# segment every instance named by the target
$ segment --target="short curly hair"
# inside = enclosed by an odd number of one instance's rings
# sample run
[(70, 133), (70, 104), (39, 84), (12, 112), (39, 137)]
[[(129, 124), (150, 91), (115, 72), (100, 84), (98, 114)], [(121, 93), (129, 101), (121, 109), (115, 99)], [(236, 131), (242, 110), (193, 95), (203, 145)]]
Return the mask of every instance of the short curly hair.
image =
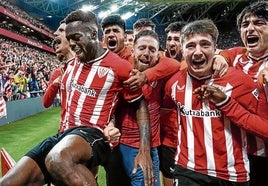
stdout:
[(156, 39), (156, 40), (158, 43), (159, 45), (160, 42), (158, 34), (154, 31), (150, 30), (144, 30), (140, 32), (135, 36), (134, 41), (134, 46), (136, 44), (138, 39), (141, 37), (146, 36), (150, 36), (155, 39)]
[(184, 28), (182, 27), (186, 25), (186, 22), (180, 21), (175, 21), (177, 22), (173, 22), (168, 25), (165, 29), (166, 34), (167, 33), (172, 32), (178, 32), (182, 30), (180, 29)]
[(196, 34), (201, 34), (205, 33), (211, 35), (212, 38), (214, 43), (216, 44), (218, 39), (219, 33), (219, 32), (216, 26), (212, 20), (210, 19), (204, 19), (200, 20), (197, 20), (189, 23), (184, 26), (181, 31), (180, 41), (183, 45), (184, 41), (184, 39), (188, 37), (189, 36)]
[(117, 25), (125, 31), (126, 27), (125, 25), (125, 21), (123, 20), (119, 14), (113, 14), (111, 15), (106, 16), (108, 17), (103, 18), (102, 23), (101, 21), (101, 26), (103, 30), (107, 27), (110, 26)]
[(98, 25), (98, 21), (97, 17), (94, 13), (90, 11), (76, 10), (67, 15), (67, 17), (65, 19), (66, 24), (68, 24), (68, 23), (77, 21), (86, 22), (92, 23)]
[(147, 26), (152, 28), (152, 30), (155, 30), (156, 25), (150, 20), (152, 19), (146, 18), (140, 18), (142, 19), (138, 19), (133, 25), (133, 29), (138, 29), (142, 27), (147, 27)]

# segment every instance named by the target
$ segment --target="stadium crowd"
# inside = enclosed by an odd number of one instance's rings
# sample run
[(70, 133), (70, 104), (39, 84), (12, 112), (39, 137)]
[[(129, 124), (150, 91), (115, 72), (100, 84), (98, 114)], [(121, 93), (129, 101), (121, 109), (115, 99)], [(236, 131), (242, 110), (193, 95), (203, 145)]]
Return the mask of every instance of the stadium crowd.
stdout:
[[(0, 58), (1, 84), (0, 89), (1, 95), (3, 95), (6, 101), (10, 101), (14, 100), (30, 98), (43, 95), (47, 87), (48, 81), (50, 76), (50, 72), (59, 65), (59, 62), (54, 54), (45, 51), (32, 46), (24, 44), (18, 41), (9, 39), (9, 38), (2, 36), (0, 38)], [(52, 34), (54, 32), (49, 27), (44, 24), (21, 9), (17, 7), (8, 1), (4, 0), (0, 2), (0, 5), (7, 9), (16, 15), (26, 20), (35, 26), (39, 28), (47, 31)], [(32, 35), (30, 36), (19, 31), (14, 29), (13, 27), (3, 21), (0, 25), (0, 27), (4, 29), (33, 40), (46, 44), (50, 44), (50, 42), (45, 42)]]
[(57, 60), (56, 56), (50, 53), (43, 51), (37, 49), (21, 43), (16, 42), (6, 38), (0, 37), (0, 59), (1, 81), (1, 85), (0, 89), (2, 94), (7, 101), (29, 98), (40, 96), (45, 92), (50, 75), (50, 73), (53, 69), (59, 65), (59, 61)]

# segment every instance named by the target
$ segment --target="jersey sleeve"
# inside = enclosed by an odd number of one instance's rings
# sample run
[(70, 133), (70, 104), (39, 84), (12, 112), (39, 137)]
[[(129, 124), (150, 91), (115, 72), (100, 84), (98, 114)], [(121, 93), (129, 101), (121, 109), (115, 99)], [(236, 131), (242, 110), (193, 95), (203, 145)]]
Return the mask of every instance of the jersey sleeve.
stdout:
[(176, 72), (180, 69), (180, 63), (177, 61), (173, 59), (165, 57), (161, 57), (160, 56), (159, 61), (155, 66), (144, 71), (145, 74), (147, 78), (148, 82), (152, 82), (160, 79), (170, 75)]
[(244, 47), (234, 47), (234, 48), (222, 50), (219, 54), (223, 56), (229, 65), (229, 66), (233, 66), (233, 61), (234, 63), (235, 57), (239, 54), (240, 54), (244, 52)]
[(224, 115), (228, 118), (238, 126), (251, 133), (258, 136), (259, 137), (266, 141), (268, 141), (268, 120), (263, 118), (258, 115), (254, 114), (250, 112), (241, 105), (235, 100), (233, 98), (229, 98), (231, 99), (224, 105), (218, 108), (224, 113)]
[[(128, 61), (124, 59), (120, 58), (120, 60), (118, 55), (118, 58), (113, 58), (113, 60), (119, 60), (118, 67), (117, 65), (116, 75), (118, 78), (122, 86), (123, 84), (123, 82), (130, 78), (130, 74), (133, 68), (132, 64)], [(130, 91), (125, 88), (122, 87), (123, 89), (121, 93), (122, 93), (123, 98), (127, 101), (131, 103), (141, 99), (140, 98), (144, 95), (142, 93), (142, 89), (140, 89), (136, 91)]]
[(257, 87), (253, 80), (247, 75), (243, 73), (243, 72), (232, 67), (231, 66), (228, 70), (228, 74), (226, 74), (224, 78), (226, 78), (230, 84), (226, 86), (226, 91), (227, 95), (232, 97), (233, 98), (240, 104), (244, 107), (251, 112), (255, 113), (257, 112), (258, 102), (258, 94)]
[(49, 81), (49, 84), (47, 89), (42, 99), (43, 105), (46, 108), (50, 107), (53, 103), (56, 96), (59, 90), (59, 86), (58, 85), (54, 85), (53, 82), (55, 79), (59, 77), (61, 73), (60, 70), (56, 69), (58, 70), (53, 71), (53, 72)]
[(175, 116), (171, 113), (175, 110), (176, 110), (176, 105), (174, 101), (172, 100), (171, 95), (171, 86), (173, 81), (172, 80), (168, 80), (165, 86), (165, 87), (162, 100), (160, 111), (160, 114), (162, 118), (161, 120), (164, 121), (165, 116), (172, 115), (170, 116)]

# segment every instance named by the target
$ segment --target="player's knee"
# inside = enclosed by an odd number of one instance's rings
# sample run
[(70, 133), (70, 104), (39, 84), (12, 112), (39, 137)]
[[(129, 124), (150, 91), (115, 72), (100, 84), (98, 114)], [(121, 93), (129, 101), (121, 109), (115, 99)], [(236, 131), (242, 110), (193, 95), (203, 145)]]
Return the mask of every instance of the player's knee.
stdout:
[(53, 172), (57, 172), (62, 169), (63, 169), (64, 166), (66, 166), (65, 163), (70, 161), (67, 158), (68, 156), (64, 150), (62, 151), (52, 151), (46, 156), (45, 163), (46, 166), (48, 171), (51, 172), (51, 171)]

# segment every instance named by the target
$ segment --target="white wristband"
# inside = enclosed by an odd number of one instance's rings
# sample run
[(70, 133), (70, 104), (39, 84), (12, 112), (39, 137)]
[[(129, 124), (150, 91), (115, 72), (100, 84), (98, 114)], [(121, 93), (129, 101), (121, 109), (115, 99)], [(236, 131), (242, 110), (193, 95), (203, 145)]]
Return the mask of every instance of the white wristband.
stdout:
[(215, 104), (217, 107), (220, 107), (228, 102), (230, 98), (231, 97), (227, 96), (226, 99), (219, 103)]

